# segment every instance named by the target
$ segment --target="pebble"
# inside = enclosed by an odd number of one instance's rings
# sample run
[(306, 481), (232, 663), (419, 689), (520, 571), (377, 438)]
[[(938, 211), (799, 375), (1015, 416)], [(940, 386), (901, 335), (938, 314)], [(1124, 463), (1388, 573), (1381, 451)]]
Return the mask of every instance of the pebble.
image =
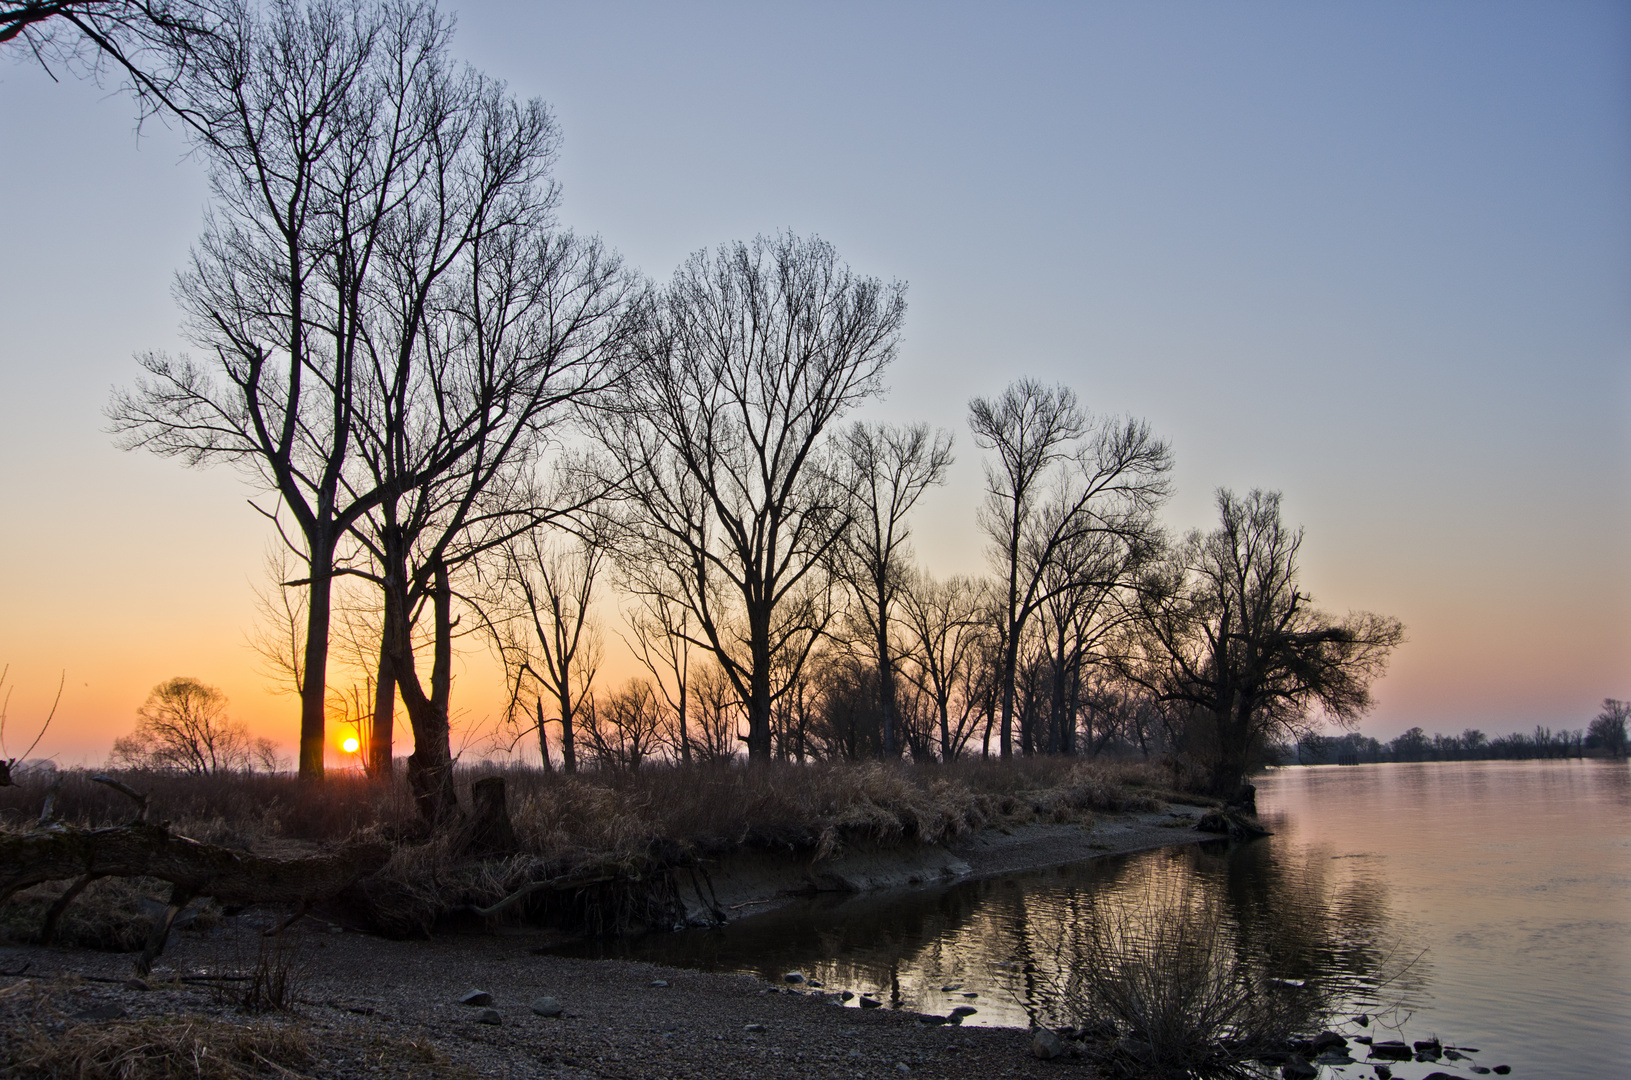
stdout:
[(461, 1005), (476, 1007), (487, 1006), (492, 1004), (493, 999), (491, 993), (477, 989), (473, 989), (468, 991), (458, 999)]
[(659, 979), (650, 982), (650, 987), (655, 988), (665, 988), (669, 987), (668, 981)]
[(1034, 1057), (1043, 1060), (1052, 1060), (1062, 1056), (1067, 1052), (1063, 1042), (1056, 1033), (1046, 1028), (1039, 1028), (1034, 1033), (1031, 1045), (1031, 1052)]
[(502, 1016), (497, 1009), (490, 1008), (483, 1008), (476, 1017), (476, 1022), (478, 1023), (497, 1026), (502, 1024)]
[(904, 1060), (896, 1063), (896, 1071), (902, 1074), (909, 1074), (911, 1071), (910, 1067)]
[(743, 1031), (751, 1033), (759, 1033), (765, 1030), (764, 1024), (760, 1023), (750, 1023), (743, 1026)]
[(790, 984), (801, 984), (807, 982), (806, 977), (802, 972), (796, 971), (791, 971), (784, 974), (784, 981)]
[(558, 1000), (552, 997), (541, 997), (533, 1002), (530, 1007), (533, 1013), (542, 1017), (559, 1017), (563, 1015), (565, 1009)]

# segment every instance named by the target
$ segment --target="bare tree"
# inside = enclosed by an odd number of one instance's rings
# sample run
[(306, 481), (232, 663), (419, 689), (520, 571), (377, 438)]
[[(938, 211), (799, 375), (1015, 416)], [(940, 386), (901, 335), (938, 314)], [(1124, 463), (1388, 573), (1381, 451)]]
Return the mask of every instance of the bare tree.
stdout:
[(975, 728), (980, 697), (977, 691), (977, 669), (982, 645), (992, 632), (987, 618), (992, 608), (987, 584), (961, 576), (938, 581), (923, 571), (910, 575), (901, 594), (901, 607), (909, 641), (903, 671), (929, 703), (938, 729), (939, 755), (944, 762), (960, 758)]
[(709, 659), (696, 667), (688, 680), (690, 699), (694, 704), (695, 734), (690, 740), (695, 759), (706, 764), (715, 764), (733, 760), (737, 752), (742, 704), (730, 680), (718, 664)]
[(1370, 683), (1384, 672), (1390, 652), (1404, 639), (1398, 620), (1362, 612), (1337, 620), (1313, 608), (1311, 597), (1299, 588), (1297, 556), (1304, 534), (1282, 524), (1279, 494), (1253, 490), (1244, 499), (1221, 489), (1216, 495), (1221, 524), (1210, 533), (1193, 532), (1146, 580), (1140, 595), (1141, 620), (1139, 646), (1126, 672), (1166, 701), (1188, 706), (1207, 726), (1212, 791), (1226, 796), (1234, 793), (1256, 754), (1274, 737), (1297, 738), (1317, 714), (1348, 727), (1371, 705)]
[(591, 615), (595, 584), (607, 557), (604, 544), (575, 537), (549, 536), (541, 526), (513, 539), (504, 547), (504, 569), (498, 585), (501, 598), (490, 609), (502, 613), (495, 623), (512, 681), (512, 712), (531, 685), (535, 701), (536, 731), (543, 760), (550, 760), (543, 698), (547, 696), (561, 730), (560, 743), (564, 771), (571, 773), (577, 769), (577, 736), (584, 705), (591, 700), (591, 689), (602, 655), (601, 641)]
[(189, 677), (176, 677), (156, 686), (138, 712), (136, 731), (115, 741), (111, 761), (116, 765), (204, 775), (226, 772), (250, 771), (254, 765), (276, 757), (267, 740), (253, 741), (244, 725), (226, 717), (227, 698), (220, 690)]
[(188, 88), (190, 106), (201, 117), (215, 198), (205, 232), (177, 286), (193, 342), (213, 358), (216, 374), (189, 359), (148, 354), (140, 359), (147, 373), (133, 391), (115, 393), (108, 412), (125, 448), (143, 447), (197, 466), (225, 459), (250, 471), (293, 517), (300, 536), (289, 543), (307, 562), (308, 604), (302, 663), (300, 776), (321, 779), (332, 590), (346, 534), (388, 492), (360, 484), (352, 453), (360, 374), (358, 360), (367, 332), (375, 254), (388, 233), (400, 225), (399, 207), (425, 195), (423, 163), (438, 130), (441, 110), (434, 70), (444, 68), (449, 24), (431, 9), (397, 3), (366, 8), (317, 2), (278, 6), (266, 15), (246, 14), (221, 36), (207, 41)]
[(689, 642), (715, 656), (747, 710), (749, 757), (760, 762), (772, 756), (772, 706), (798, 672), (831, 611), (810, 601), (849, 522), (843, 496), (822, 460), (830, 431), (846, 411), (880, 390), (881, 371), (895, 355), (904, 309), (903, 287), (856, 276), (822, 241), (779, 235), (696, 254), (682, 266), (651, 308), (621, 418), (606, 425), (607, 473), (616, 485), (620, 561), (651, 577), (660, 594), (690, 612)]
[(97, 79), (109, 67), (125, 76), (145, 115), (162, 110), (189, 123), (197, 134), (207, 131), (188, 104), (186, 86), (191, 68), (197, 63), (200, 40), (213, 37), (244, 14), (242, 0), (0, 0), (0, 51), (25, 51), (55, 79), (54, 64)]
[(1051, 598), (1061, 579), (1050, 586), (1048, 575), (1063, 553), (1096, 533), (1128, 547), (1148, 546), (1158, 531), (1153, 514), (1169, 492), (1170, 451), (1141, 421), (1107, 418), (1091, 421), (1071, 390), (1021, 379), (994, 401), (976, 397), (970, 404), (970, 423), (977, 445), (995, 452), (996, 462), (986, 464), (987, 495), (980, 521), (992, 542), (991, 554), (1001, 576), (999, 690), (1001, 717), (1001, 756), (1011, 756), (1016, 687), (1022, 643), (1030, 618)]
[(637, 606), (625, 616), (634, 640), (624, 639), (635, 656), (651, 675), (657, 693), (662, 699), (673, 721), (669, 727), (673, 749), (680, 763), (690, 765), (692, 758), (692, 741), (688, 730), (691, 644), (688, 639), (689, 611), (657, 593), (639, 593)]
[(849, 495), (852, 526), (844, 535), (844, 575), (854, 594), (853, 616), (877, 670), (883, 756), (891, 759), (899, 754), (896, 672), (898, 647), (893, 638), (892, 614), (908, 570), (910, 556), (908, 515), (928, 486), (941, 483), (952, 460), (950, 432), (931, 433), (926, 424), (898, 427), (856, 422), (839, 436), (839, 481)]
[(1631, 702), (1614, 699), (1604, 699), (1602, 712), (1588, 725), (1588, 735), (1606, 750), (1614, 758), (1626, 757), (1627, 737), (1627, 721), (1631, 719)]
[(661, 746), (659, 736), (662, 716), (657, 697), (648, 681), (632, 678), (621, 690), (601, 699), (591, 700), (584, 730), (598, 765), (602, 768), (618, 771), (634, 771)]

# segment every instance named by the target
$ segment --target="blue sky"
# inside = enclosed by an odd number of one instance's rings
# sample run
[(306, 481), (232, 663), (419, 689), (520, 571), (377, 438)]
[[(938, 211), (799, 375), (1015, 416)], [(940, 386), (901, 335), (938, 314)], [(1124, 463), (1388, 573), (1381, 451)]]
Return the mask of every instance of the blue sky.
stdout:
[[(1604, 3), (566, 5), (459, 3), (458, 54), (554, 107), (562, 128), (563, 223), (600, 235), (658, 280), (696, 248), (782, 228), (825, 236), (858, 270), (909, 283), (906, 344), (875, 417), (926, 420), (958, 433), (953, 480), (923, 507), (917, 550), (932, 570), (979, 571), (979, 456), (963, 424), (967, 400), (1023, 375), (1071, 384), (1094, 410), (1145, 416), (1175, 445), (1179, 491), (1167, 516), (1176, 530), (1207, 524), (1216, 486), (1277, 488), (1306, 532), (1305, 580), (1324, 606), (1396, 614), (1409, 628), (1367, 732), (1584, 726), (1602, 696), (1631, 696), (1631, 6)], [(138, 139), (128, 100), (16, 61), (0, 67), (0, 193), (9, 209), (0, 262), (0, 533), (0, 559), (13, 568), (0, 603), (0, 654), (29, 702), (67, 668), (77, 729), (108, 742), (154, 682), (184, 672), (224, 685), (241, 711), (271, 731), (292, 706), (263, 692), (243, 646), (266, 535), (230, 471), (195, 472), (111, 448), (100, 413), (110, 387), (134, 377), (134, 351), (181, 347), (168, 282), (198, 232), (208, 190), (178, 136), (153, 125)]]

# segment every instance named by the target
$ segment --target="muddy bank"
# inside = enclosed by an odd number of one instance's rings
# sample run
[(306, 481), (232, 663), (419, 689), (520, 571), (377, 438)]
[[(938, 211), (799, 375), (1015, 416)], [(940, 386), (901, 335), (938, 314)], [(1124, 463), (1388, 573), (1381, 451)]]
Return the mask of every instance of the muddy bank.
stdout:
[(1193, 829), (1203, 810), (1195, 806), (1175, 805), (1148, 812), (1096, 815), (1087, 823), (1038, 823), (986, 829), (948, 844), (852, 850), (820, 862), (756, 851), (731, 856), (710, 867), (706, 877), (684, 882), (679, 893), (689, 921), (699, 925), (718, 920), (716, 911), (729, 920), (770, 911), (800, 898), (822, 892), (860, 892), (928, 886), (1057, 866), (1097, 857), (1217, 838)]

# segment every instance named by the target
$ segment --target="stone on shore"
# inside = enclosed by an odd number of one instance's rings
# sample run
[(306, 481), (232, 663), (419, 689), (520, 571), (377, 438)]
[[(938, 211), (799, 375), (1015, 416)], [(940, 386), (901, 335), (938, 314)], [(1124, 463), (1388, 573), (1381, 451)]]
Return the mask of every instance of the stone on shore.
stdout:
[(488, 992), (476, 988), (468, 991), (458, 999), (459, 1004), (471, 1007), (481, 1007), (491, 1005), (493, 1000), (492, 995)]
[(482, 1008), (475, 1019), (477, 1023), (496, 1026), (501, 1025), (503, 1021), (502, 1016), (497, 1009), (490, 1008)]
[(543, 1017), (553, 1018), (562, 1016), (564, 1012), (564, 1007), (556, 998), (546, 996), (534, 1000), (530, 1007), (532, 1012), (537, 1015)]
[(1063, 1056), (1066, 1052), (1066, 1048), (1063, 1042), (1056, 1033), (1046, 1028), (1039, 1028), (1034, 1032), (1031, 1047), (1031, 1054), (1041, 1060), (1052, 1060)]

